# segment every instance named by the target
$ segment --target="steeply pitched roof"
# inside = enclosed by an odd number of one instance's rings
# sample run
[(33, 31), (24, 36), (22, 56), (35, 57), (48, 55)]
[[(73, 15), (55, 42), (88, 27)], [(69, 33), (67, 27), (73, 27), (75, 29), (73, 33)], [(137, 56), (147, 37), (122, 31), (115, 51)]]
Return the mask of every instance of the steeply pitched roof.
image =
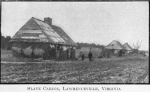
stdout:
[(109, 49), (124, 49), (124, 48), (120, 42), (115, 40), (114, 40), (104, 48)]
[(67, 43), (71, 45), (76, 45), (72, 39), (64, 32), (66, 31), (62, 31), (64, 30), (60, 27), (53, 25), (52, 24), (52, 29), (54, 29), (58, 34), (62, 39), (63, 37), (63, 40)]
[(21, 29), (13, 36), (11, 41), (14, 42), (12, 41), (28, 42), (45, 42), (55, 44), (71, 45), (75, 46), (76, 45), (74, 41), (59, 27), (53, 25), (49, 25), (43, 21), (32, 17), (25, 25), (21, 27)]
[(124, 46), (125, 50), (132, 50), (132, 49), (128, 43), (126, 43), (122, 46)]

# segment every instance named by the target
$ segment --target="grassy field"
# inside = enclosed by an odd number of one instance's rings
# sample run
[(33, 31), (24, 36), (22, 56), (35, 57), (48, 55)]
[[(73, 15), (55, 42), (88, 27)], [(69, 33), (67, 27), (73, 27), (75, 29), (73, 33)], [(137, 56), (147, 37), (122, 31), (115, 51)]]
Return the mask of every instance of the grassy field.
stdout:
[(105, 59), (106, 58), (98, 59), (93, 60), (95, 61), (89, 62), (87, 58), (85, 61), (79, 61), (81, 60), (75, 61), (55, 61), (51, 60), (35, 59), (31, 59), (15, 58), (11, 55), (11, 51), (9, 51), (1, 50), (1, 83), (149, 83), (149, 58), (147, 57), (138, 56), (130, 57), (113, 58)]

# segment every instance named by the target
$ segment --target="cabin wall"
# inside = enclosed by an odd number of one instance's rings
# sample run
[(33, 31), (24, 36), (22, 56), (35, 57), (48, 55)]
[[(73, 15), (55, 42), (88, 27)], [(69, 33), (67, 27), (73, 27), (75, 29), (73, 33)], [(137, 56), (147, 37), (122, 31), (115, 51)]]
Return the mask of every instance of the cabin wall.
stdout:
[(115, 56), (116, 57), (120, 57), (124, 56), (124, 50), (122, 50), (118, 49), (120, 50), (116, 49), (113, 51), (112, 57)]
[(39, 58), (50, 59), (65, 60), (75, 60), (75, 48), (74, 48), (70, 46), (54, 45), (50, 44), (36, 43), (21, 43), (17, 42), (19, 43), (13, 43), (12, 46), (12, 51), (14, 52), (15, 56), (19, 56), (33, 58)]
[(124, 56), (124, 50), (110, 49), (103, 49), (101, 53), (100, 54), (101, 57), (109, 58), (114, 57), (120, 57)]
[(130, 50), (125, 50), (124, 53), (124, 55), (128, 55), (133, 52)]
[(23, 57), (42, 57), (44, 55), (45, 51), (46, 50), (48, 46), (46, 44), (42, 44), (28, 43), (12, 43), (12, 51), (19, 55), (21, 55)]
[(60, 60), (75, 60), (75, 50), (76, 48), (69, 46), (58, 46), (57, 53), (57, 59)]

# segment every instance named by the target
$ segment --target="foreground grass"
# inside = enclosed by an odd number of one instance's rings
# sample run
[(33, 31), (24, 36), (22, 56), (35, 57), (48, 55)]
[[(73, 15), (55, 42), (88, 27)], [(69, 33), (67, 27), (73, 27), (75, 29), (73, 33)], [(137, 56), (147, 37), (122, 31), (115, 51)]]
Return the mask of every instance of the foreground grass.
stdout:
[[(95, 59), (95, 61), (89, 62), (88, 60), (82, 61), (61, 61), (43, 60), (23, 59), (17, 59), (18, 61), (10, 60), (8, 59), (4, 62), (6, 58), (1, 57), (1, 61), (3, 58), (3, 62), (1, 62), (1, 82), (4, 83), (148, 83), (149, 81), (149, 69), (148, 64), (149, 58), (144, 57), (124, 57), (120, 58), (104, 59)], [(22, 62), (26, 60), (28, 62)], [(19, 63), (19, 60), (20, 62), (24, 63)]]

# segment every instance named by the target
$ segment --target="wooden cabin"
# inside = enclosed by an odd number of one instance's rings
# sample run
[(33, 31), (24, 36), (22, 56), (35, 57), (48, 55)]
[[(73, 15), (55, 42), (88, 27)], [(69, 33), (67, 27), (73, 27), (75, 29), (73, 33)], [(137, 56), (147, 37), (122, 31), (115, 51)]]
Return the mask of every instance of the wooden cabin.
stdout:
[(104, 50), (104, 54), (106, 54), (106, 57), (120, 57), (124, 55), (124, 49), (123, 45), (118, 41), (114, 40), (106, 46)]
[(127, 43), (126, 43), (123, 45), (125, 49), (125, 55), (127, 55), (132, 52), (132, 50), (131, 46)]
[(40, 58), (49, 59), (66, 60), (70, 59), (74, 60), (75, 58), (75, 53), (76, 45), (74, 41), (66, 34), (62, 28), (52, 24), (52, 19), (48, 17), (43, 19), (45, 20), (43, 22), (42, 20), (32, 17), (26, 24), (22, 26), (12, 38), (11, 40), (13, 53), (15, 56), (19, 56), (33, 58)]

